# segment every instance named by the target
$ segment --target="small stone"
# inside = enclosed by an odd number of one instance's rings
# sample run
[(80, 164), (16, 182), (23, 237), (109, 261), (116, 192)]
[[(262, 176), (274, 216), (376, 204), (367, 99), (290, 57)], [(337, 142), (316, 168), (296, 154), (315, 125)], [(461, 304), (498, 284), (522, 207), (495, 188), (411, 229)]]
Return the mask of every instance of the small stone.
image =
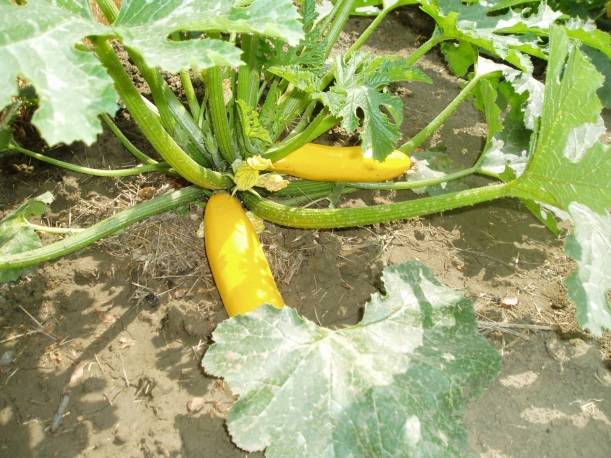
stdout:
[(517, 297), (515, 296), (507, 296), (503, 298), (502, 298), (500, 303), (503, 308), (505, 308), (509, 309), (514, 307), (518, 305), (519, 301)]
[(0, 367), (5, 367), (11, 365), (15, 358), (15, 351), (13, 350), (9, 350), (4, 352), (0, 358)]

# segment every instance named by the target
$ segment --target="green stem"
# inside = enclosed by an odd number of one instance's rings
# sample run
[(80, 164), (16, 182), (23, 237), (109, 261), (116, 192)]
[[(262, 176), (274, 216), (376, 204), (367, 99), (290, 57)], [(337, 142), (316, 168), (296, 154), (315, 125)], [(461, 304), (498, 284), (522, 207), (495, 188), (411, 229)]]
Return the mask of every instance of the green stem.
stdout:
[(241, 36), (243, 55), (243, 60), (245, 64), (239, 67), (238, 73), (237, 94), (237, 99), (243, 100), (251, 108), (255, 108), (258, 100), (258, 95), (260, 75), (257, 66), (257, 55), (258, 41), (255, 35), (242, 34)]
[(196, 200), (202, 199), (211, 193), (195, 187), (187, 187), (150, 200), (123, 211), (75, 234), (40, 248), (16, 254), (0, 256), (0, 271), (25, 268), (29, 267), (73, 253), (88, 246), (105, 237), (116, 233), (128, 226), (149, 217), (189, 203)]
[(159, 69), (148, 66), (141, 55), (132, 49), (127, 48), (128, 54), (150, 87), (155, 104), (151, 104), (147, 99), (143, 98), (148, 107), (158, 112), (162, 125), (176, 142), (180, 148), (198, 164), (208, 168), (211, 164), (212, 159), (204, 144), (202, 134), (194, 119), (171, 89), (164, 79)]
[(436, 28), (433, 35), (424, 43), (419, 47), (405, 60), (408, 65), (414, 65), (426, 54), (433, 48), (448, 38)]
[[(333, 186), (330, 190), (324, 191), (320, 191), (316, 192), (306, 195), (296, 196), (292, 198), (284, 200), (280, 203), (284, 205), (292, 207), (301, 206), (305, 204), (311, 204), (319, 200), (327, 198), (331, 201), (332, 198), (330, 196), (334, 193), (335, 187)], [(351, 188), (344, 188), (338, 193), (342, 195), (352, 193), (358, 190)]]
[(62, 161), (27, 149), (17, 145), (9, 147), (8, 151), (18, 152), (43, 162), (69, 170), (74, 172), (101, 177), (122, 177), (136, 175), (149, 172), (167, 172), (170, 167), (166, 164), (148, 164), (130, 168), (110, 170), (90, 168)]
[(289, 182), (287, 187), (277, 192), (273, 193), (273, 197), (290, 197), (311, 195), (323, 192), (329, 193), (335, 188), (335, 183), (304, 180), (296, 180)]
[(475, 166), (473, 167), (445, 175), (438, 178), (434, 178), (422, 180), (406, 181), (400, 182), (364, 183), (344, 183), (350, 187), (360, 189), (385, 190), (405, 190), (421, 188), (441, 184), (459, 179), (475, 173), (479, 171), (479, 167)]
[(110, 24), (114, 23), (119, 14), (119, 9), (113, 0), (96, 0), (97, 3), (105, 17), (109, 22)]
[(440, 128), (447, 120), (472, 93), (481, 79), (491, 74), (480, 77), (476, 76), (463, 88), (456, 98), (451, 101), (442, 112), (439, 113), (430, 123), (407, 142), (405, 143), (398, 149), (406, 154), (411, 154)]
[(312, 114), (314, 111), (318, 103), (317, 101), (312, 101), (301, 116), (299, 123), (292, 129), (284, 140), (288, 140), (300, 133), (310, 124)]
[(383, 21), (386, 17), (394, 8), (390, 7), (392, 8), (387, 8), (381, 11), (361, 34), (359, 37), (352, 45), (345, 54), (344, 57), (345, 61), (348, 61), (369, 39), (373, 33)]
[(336, 16), (331, 23), (331, 27), (325, 38), (325, 47), (324, 54), (325, 58), (328, 57), (340, 34), (344, 28), (349, 18), (356, 0), (343, 0), (337, 12)]
[(40, 232), (55, 234), (73, 234), (80, 233), (86, 229), (79, 228), (69, 228), (55, 227), (35, 224), (28, 222), (24, 225), (26, 226)]
[(212, 127), (219, 147), (222, 155), (227, 162), (232, 163), (240, 157), (235, 150), (233, 144), (232, 135), (229, 124), (224, 98), (223, 78), (221, 68), (214, 67), (207, 70), (205, 74), (206, 87), (209, 97), (209, 109), (212, 120)]
[(199, 117), (199, 103), (197, 99), (191, 78), (188, 70), (181, 70), (180, 74), (182, 85), (193, 119), (197, 120)]
[(265, 153), (264, 156), (274, 162), (281, 159), (307, 143), (312, 141), (320, 136), (339, 123), (338, 119), (329, 114), (328, 110), (322, 110), (315, 118), (302, 132), (292, 137), (285, 142), (279, 143)]
[(232, 186), (232, 182), (229, 177), (201, 166), (182, 150), (165, 130), (160, 120), (146, 105), (110, 45), (105, 38), (92, 38), (99, 58), (115, 82), (115, 86), (120, 96), (144, 134), (154, 147), (171, 167), (183, 177), (189, 181), (199, 186), (211, 189), (225, 189)]
[(102, 119), (109, 128), (118, 139), (121, 143), (132, 155), (143, 163), (153, 165), (159, 163), (147, 155), (139, 149), (126, 137), (113, 120), (108, 114), (104, 113), (101, 116)]
[(357, 208), (317, 209), (300, 209), (284, 205), (246, 193), (242, 193), (242, 198), (247, 207), (258, 216), (276, 224), (290, 227), (315, 229), (352, 227), (396, 221), (445, 211), (473, 205), (507, 196), (509, 187), (507, 184), (497, 184), (458, 192), (408, 201)]

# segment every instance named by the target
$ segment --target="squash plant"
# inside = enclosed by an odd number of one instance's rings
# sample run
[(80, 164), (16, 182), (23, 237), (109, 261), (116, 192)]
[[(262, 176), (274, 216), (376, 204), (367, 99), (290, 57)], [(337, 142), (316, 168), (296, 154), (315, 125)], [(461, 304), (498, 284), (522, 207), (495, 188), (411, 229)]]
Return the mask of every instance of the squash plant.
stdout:
[[(518, 199), (551, 230), (558, 233), (557, 218), (573, 220), (574, 228), (566, 252), (577, 260), (578, 269), (566, 282), (577, 306), (579, 322), (597, 336), (611, 326), (608, 292), (611, 283), (610, 246), (611, 164), (599, 98), (606, 79), (596, 68), (611, 57), (611, 38), (588, 21), (569, 17), (542, 2), (523, 0), (170, 0), (162, 2), (124, 0), (120, 9), (110, 0), (96, 0), (108, 24), (95, 20), (89, 0), (0, 1), (0, 155), (21, 154), (79, 173), (109, 177), (158, 172), (181, 176), (192, 185), (144, 202), (85, 229), (49, 229), (31, 222), (53, 199), (48, 193), (28, 201), (0, 221), (0, 281), (15, 281), (27, 269), (79, 250), (150, 216), (207, 199), (217, 192), (231, 192), (257, 216), (278, 225), (316, 229), (352, 227), (401, 220), (509, 197)], [(496, 375), (499, 357), (478, 334), (470, 303), (459, 293), (440, 284), (423, 265), (411, 262), (384, 271), (385, 294), (373, 296), (359, 325), (339, 330), (324, 329), (299, 316), (293, 309), (264, 306), (220, 324), (202, 364), (208, 372), (225, 378), (239, 398), (227, 424), (237, 446), (250, 451), (267, 449), (268, 456), (433, 456), (466, 454), (466, 434), (458, 416), (463, 404)], [(486, 142), (477, 161), (465, 170), (433, 171), (426, 161), (412, 158), (413, 168), (405, 177), (385, 182), (405, 170), (416, 151), (468, 100), (481, 110), (489, 127)], [(396, 82), (431, 83), (417, 64), (424, 54), (440, 48), (451, 70), (466, 81), (459, 95), (419, 133), (402, 141), (403, 101), (388, 88)], [(79, 141), (92, 145), (105, 123), (139, 163), (134, 167), (103, 170), (73, 165), (21, 145), (11, 131), (16, 118), (33, 110), (32, 123), (49, 146)], [(437, 23), (433, 35), (408, 57), (363, 54), (362, 47), (393, 9), (416, 4)], [(303, 208), (304, 203), (327, 196), (334, 203), (345, 194), (362, 189), (427, 191), (431, 195), (406, 201), (360, 208)], [(112, 119), (121, 103), (159, 156), (152, 157), (132, 145)], [(373, 15), (370, 24), (346, 52), (331, 52), (351, 14)], [(340, 151), (310, 144), (337, 125), (361, 138), (360, 148)], [(128, 73), (119, 51), (124, 50), (150, 88), (151, 98), (142, 97)], [(453, 192), (451, 184), (474, 174), (490, 178), (488, 185)], [(213, 198), (222, 215), (223, 207), (248, 229), (234, 202), (227, 196)], [(184, 98), (173, 92), (164, 77), (169, 73), (180, 76)], [(41, 231), (56, 231), (60, 240), (43, 246), (37, 235)], [(534, 59), (546, 65), (545, 83), (533, 75)], [(225, 221), (218, 217), (207, 226), (222, 236)]]

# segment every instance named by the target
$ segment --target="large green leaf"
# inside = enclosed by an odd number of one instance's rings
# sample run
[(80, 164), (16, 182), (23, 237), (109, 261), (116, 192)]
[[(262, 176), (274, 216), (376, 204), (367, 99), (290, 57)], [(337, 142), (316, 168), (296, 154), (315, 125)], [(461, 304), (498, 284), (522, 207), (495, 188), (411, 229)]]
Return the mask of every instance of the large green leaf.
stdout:
[[(532, 66), (529, 55), (545, 59), (548, 51), (544, 38), (549, 35), (549, 31), (552, 25), (566, 22), (568, 35), (604, 53), (611, 57), (611, 35), (596, 29), (593, 24), (580, 20), (565, 21), (565, 15), (550, 8), (546, 2), (535, 3), (521, 0), (497, 0), (477, 1), (449, 0), (421, 0), (423, 10), (433, 18), (446, 39), (452, 39), (478, 47), (490, 54), (501, 58), (523, 70), (532, 71)], [(445, 45), (444, 51), (454, 66), (459, 62), (458, 70), (463, 71), (470, 63), (464, 59), (469, 57), (468, 46), (456, 47)], [(528, 8), (515, 10), (510, 8), (528, 3)]]
[(523, 175), (514, 182), (512, 193), (517, 196), (544, 202), (566, 211), (572, 202), (578, 202), (586, 205), (597, 212), (605, 211), (611, 204), (611, 161), (609, 155), (609, 147), (599, 142), (605, 130), (604, 124), (600, 115), (602, 107), (596, 93), (603, 83), (603, 78), (588, 59), (574, 43), (570, 42), (565, 31), (559, 27), (552, 29), (550, 61), (547, 71), (542, 114), (530, 154), (531, 159)]
[(341, 56), (337, 57), (334, 69), (335, 83), (327, 92), (316, 94), (332, 114), (342, 119), (342, 127), (351, 133), (362, 127), (361, 133), (362, 147), (365, 153), (381, 161), (394, 150), (395, 146), (401, 135), (400, 128), (403, 117), (403, 106), (400, 97), (383, 91), (386, 86), (394, 82), (415, 80), (429, 82), (431, 81), (422, 71), (406, 64), (404, 59), (393, 56), (386, 56), (374, 58), (365, 54), (357, 54), (348, 63), (344, 62)]
[(281, 39), (295, 46), (303, 36), (299, 12), (292, 0), (254, 0), (250, 1), (234, 0), (169, 0), (161, 2), (153, 2), (145, 0), (126, 0), (114, 25), (126, 44), (141, 53), (149, 65), (173, 72), (192, 67), (203, 69), (218, 65), (240, 66), (240, 50), (228, 42), (215, 39), (203, 39), (199, 38), (180, 41), (170, 40), (170, 35), (175, 32), (222, 32), (255, 33)]
[(234, 317), (220, 324), (213, 335), (214, 342), (202, 360), (205, 371), (224, 378), (239, 399), (229, 415), (228, 428), (235, 443), (246, 451), (265, 450), (268, 457), (281, 457), (418, 456), (422, 457), (461, 456), (468, 454), (466, 432), (460, 417), (465, 401), (483, 389), (499, 371), (500, 358), (496, 351), (478, 334), (471, 303), (458, 292), (443, 286), (421, 263), (412, 262), (384, 269), (383, 278), (386, 295), (374, 294), (365, 309), (362, 321), (354, 326), (336, 330), (322, 328), (302, 317), (293, 309), (264, 306), (245, 316)]
[[(13, 212), (7, 215), (4, 219), (0, 220), (0, 256), (20, 253), (41, 247), (42, 244), (38, 235), (35, 230), (27, 225), (27, 220), (33, 216), (41, 215), (45, 212), (47, 205), (51, 203), (55, 199), (49, 191), (37, 197), (30, 199)], [(0, 282), (17, 280), (25, 270), (23, 269), (14, 269), (0, 272)]]
[(611, 226), (611, 217), (606, 210), (603, 215), (598, 215), (585, 206), (573, 203), (569, 207), (569, 212), (575, 224), (574, 234), (567, 239), (566, 248), (567, 254), (576, 260), (579, 269), (566, 280), (570, 296), (577, 306), (577, 320), (582, 327), (587, 328), (596, 336), (601, 336), (604, 329), (611, 329), (611, 305), (608, 294), (611, 287)]
[(536, 13), (527, 17), (516, 11), (510, 9), (503, 14), (493, 13), (498, 0), (492, 0), (485, 2), (474, 2), (464, 3), (460, 0), (422, 0), (422, 9), (433, 18), (445, 36), (470, 43), (493, 55), (498, 56), (521, 69), (528, 70), (532, 69), (532, 65), (526, 53), (540, 57), (545, 57), (543, 45), (535, 34), (518, 35), (505, 33), (515, 28), (527, 29), (531, 27), (546, 29), (562, 14), (553, 11), (545, 4), (541, 5)]
[(40, 106), (34, 115), (32, 121), (50, 145), (81, 140), (88, 144), (93, 143), (102, 129), (98, 114), (103, 113), (113, 114), (117, 108), (117, 98), (112, 81), (103, 67), (91, 53), (75, 47), (85, 36), (108, 33), (104, 26), (87, 19), (89, 5), (75, 0), (51, 2), (40, 0), (30, 0), (24, 7), (0, 2), (0, 109), (10, 103), (12, 97), (18, 94), (18, 77), (31, 82), (37, 91)]

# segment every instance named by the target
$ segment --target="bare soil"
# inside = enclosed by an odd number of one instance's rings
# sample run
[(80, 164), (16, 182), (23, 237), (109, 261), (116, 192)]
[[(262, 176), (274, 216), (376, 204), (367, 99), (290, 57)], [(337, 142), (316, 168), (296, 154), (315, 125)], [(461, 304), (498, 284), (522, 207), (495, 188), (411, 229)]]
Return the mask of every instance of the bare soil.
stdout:
[[(41, 267), (14, 284), (0, 286), (0, 456), (20, 457), (133, 456), (239, 457), (247, 455), (233, 446), (222, 422), (232, 399), (220, 383), (202, 373), (199, 364), (215, 326), (226, 317), (207, 266), (202, 240), (196, 236), (203, 210), (194, 204), (184, 211), (158, 216), (75, 255)], [(386, 265), (416, 259), (425, 263), (449, 286), (462, 289), (474, 300), (482, 330), (504, 357), (501, 377), (465, 411), (473, 448), (481, 457), (608, 457), (611, 449), (611, 376), (604, 363), (609, 340), (595, 341), (578, 329), (562, 280), (575, 266), (563, 254), (562, 243), (547, 231), (515, 201), (508, 200), (403, 223), (339, 231), (302, 231), (267, 225), (262, 238), (286, 302), (314, 321), (333, 327), (358, 321), (364, 303), (377, 288), (380, 270)], [(50, 190), (58, 197), (45, 218), (51, 224), (84, 226), (174, 186), (160, 175), (114, 180), (79, 176), (16, 156), (0, 161), (0, 210), (11, 210), (28, 197)], [(405, 97), (405, 137), (415, 134), (459, 92), (459, 82), (447, 73), (439, 56), (431, 55), (421, 63), (435, 83), (400, 85), (395, 89)], [(431, 142), (433, 146), (444, 146), (456, 166), (470, 163), (481, 148), (485, 131), (480, 113), (465, 104)], [(105, 134), (93, 148), (73, 147), (55, 153), (67, 160), (98, 167), (125, 165), (131, 161), (115, 139)], [(370, 52), (408, 54), (422, 40), (393, 15), (367, 48)], [(344, 206), (408, 198), (410, 193), (351, 195)], [(369, 21), (355, 18), (341, 40), (349, 44)], [(64, 399), (68, 400), (60, 420), (54, 418)], [(139, 134), (127, 124), (129, 135), (137, 139)]]

